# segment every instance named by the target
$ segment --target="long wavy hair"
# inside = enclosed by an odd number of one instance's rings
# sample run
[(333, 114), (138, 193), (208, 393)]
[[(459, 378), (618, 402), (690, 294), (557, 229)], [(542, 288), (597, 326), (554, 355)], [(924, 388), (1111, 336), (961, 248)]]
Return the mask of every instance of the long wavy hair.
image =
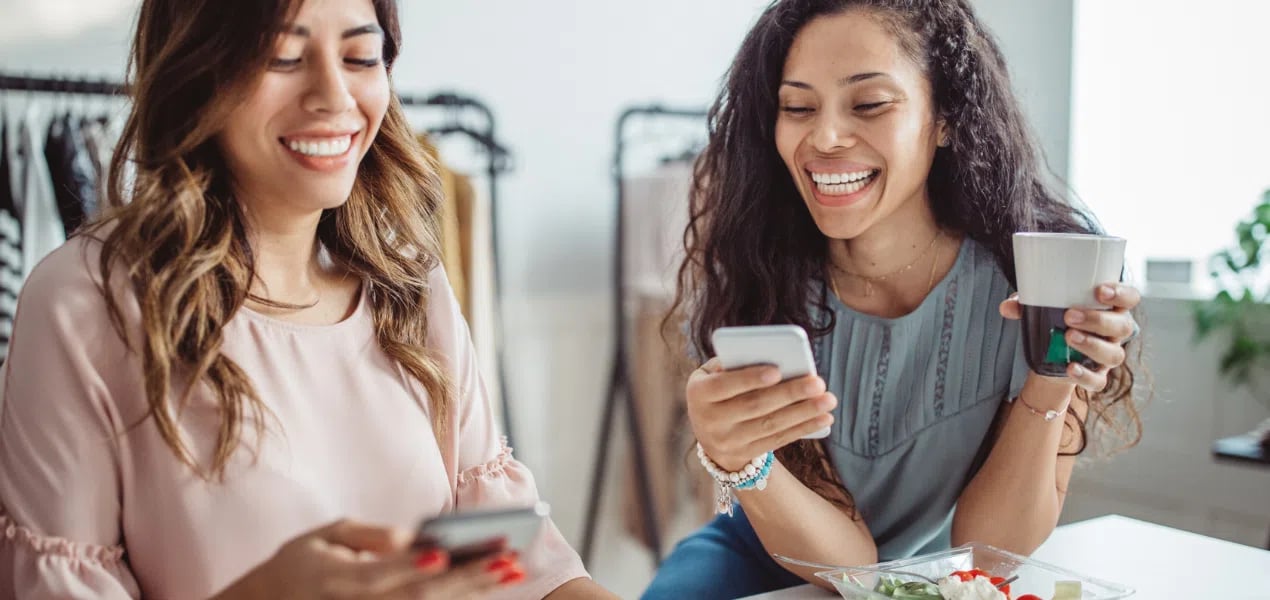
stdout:
[[(105, 292), (109, 313), (116, 330), (141, 357), (148, 414), (166, 443), (181, 461), (205, 478), (223, 476), (225, 466), (244, 438), (246, 423), (256, 424), (256, 433), (274, 418), (242, 368), (222, 353), (223, 328), (245, 302), (256, 271), (243, 213), (232, 192), (231, 175), (214, 139), (233, 107), (257, 82), (266, 69), (278, 33), (304, 0), (145, 0), (141, 7), (128, 69), (133, 105), (111, 166), (107, 201), (113, 208), (87, 232), (103, 240), (99, 268), (105, 283), (114, 275), (125, 277), (140, 306), (140, 339), (129, 339), (120, 300)], [(316, 237), (329, 256), (363, 281), (379, 346), (429, 393), (431, 421), (442, 434), (451, 395), (451, 383), (437, 358), (424, 349), (428, 332), (429, 272), (438, 264), (440, 247), (435, 217), (440, 205), (440, 185), (435, 164), (421, 153), (395, 95), (380, 129), (362, 163), (348, 202), (322, 214)], [(180, 434), (179, 420), (195, 389), (206, 388), (218, 404), (219, 426), (210, 466), (197, 459)], [(383, 60), (388, 69), (398, 54), (401, 34), (394, 0), (372, 1), (384, 33)], [(135, 183), (127, 189), (125, 166), (135, 162)], [(173, 406), (171, 390), (181, 390)]]
[[(777, 0), (763, 13), (745, 38), (708, 117), (709, 143), (695, 165), (690, 221), (683, 237), (687, 256), (681, 268), (673, 315), (687, 313), (693, 343), (703, 356), (714, 355), (710, 335), (715, 328), (728, 325), (795, 324), (820, 337), (835, 326), (824, 296), (808, 291), (824, 288), (829, 239), (817, 228), (777, 150), (775, 138), (779, 87), (787, 54), (799, 31), (815, 18), (863, 9), (893, 34), (908, 57), (921, 67), (931, 84), (935, 116), (948, 124), (948, 147), (937, 150), (927, 180), (932, 212), (941, 227), (966, 234), (990, 250), (1011, 284), (1016, 286), (1011, 235), (1017, 231), (1098, 232), (1097, 222), (1057, 193), (1012, 89), (998, 44), (978, 19), (967, 0)], [(1142, 427), (1132, 400), (1134, 371), (1126, 365), (1111, 371), (1104, 391), (1084, 395), (1090, 406), (1089, 424), (1070, 409), (1069, 426), (1082, 437), (1076, 454), (1083, 452), (1092, 428), (1108, 431), (1120, 448), (1137, 444)], [(849, 494), (838, 481), (821, 441), (800, 441), (777, 451), (780, 460), (798, 479), (827, 498), (855, 510)]]

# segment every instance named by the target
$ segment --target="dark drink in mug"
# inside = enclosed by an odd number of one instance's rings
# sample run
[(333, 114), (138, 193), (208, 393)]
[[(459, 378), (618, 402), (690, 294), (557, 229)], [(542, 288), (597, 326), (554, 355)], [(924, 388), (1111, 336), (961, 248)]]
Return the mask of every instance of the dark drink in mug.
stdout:
[(1064, 335), (1067, 329), (1064, 316), (1069, 308), (1096, 309), (1111, 309), (1097, 301), (1095, 294), (1096, 286), (1121, 281), (1126, 240), (1117, 237), (1084, 234), (1036, 233), (1015, 233), (1013, 240), (1019, 297), (1022, 310), (1022, 328), (1025, 357), (1030, 368), (1038, 374), (1053, 377), (1065, 377), (1069, 363), (1076, 362), (1095, 370), (1102, 367), (1068, 346)]

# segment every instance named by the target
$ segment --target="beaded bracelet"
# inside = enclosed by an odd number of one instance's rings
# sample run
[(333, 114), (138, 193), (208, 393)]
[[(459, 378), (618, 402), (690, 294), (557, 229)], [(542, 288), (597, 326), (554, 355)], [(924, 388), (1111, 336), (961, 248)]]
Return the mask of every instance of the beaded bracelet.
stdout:
[(734, 489), (753, 489), (762, 490), (766, 488), (768, 477), (775, 459), (771, 451), (754, 459), (738, 472), (730, 472), (723, 469), (710, 459), (701, 445), (697, 442), (696, 447), (698, 457), (702, 465), (716, 482), (716, 513), (733, 516), (733, 506), (735, 502)]

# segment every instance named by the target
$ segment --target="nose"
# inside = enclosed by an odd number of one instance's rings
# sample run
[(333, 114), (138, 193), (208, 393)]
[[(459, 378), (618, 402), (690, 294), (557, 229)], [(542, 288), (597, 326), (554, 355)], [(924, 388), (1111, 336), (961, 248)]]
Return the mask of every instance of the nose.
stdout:
[(828, 154), (838, 150), (850, 148), (856, 144), (855, 124), (850, 116), (839, 114), (839, 111), (829, 110), (824, 110), (817, 117), (811, 136), (812, 144), (817, 151)]
[(324, 57), (310, 62), (308, 88), (303, 99), (303, 108), (310, 112), (321, 114), (340, 114), (351, 110), (357, 105), (348, 84), (341, 60), (337, 57)]

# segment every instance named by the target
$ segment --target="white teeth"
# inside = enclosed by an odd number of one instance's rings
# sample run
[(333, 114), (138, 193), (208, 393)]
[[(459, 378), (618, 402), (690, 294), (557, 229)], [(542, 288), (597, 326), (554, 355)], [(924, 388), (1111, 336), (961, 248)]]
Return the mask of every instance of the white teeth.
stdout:
[(318, 141), (289, 140), (286, 145), (293, 151), (307, 156), (326, 157), (343, 155), (349, 148), (351, 144), (351, 134), (337, 138)]
[(812, 180), (818, 184), (829, 185), (848, 184), (854, 182), (864, 180), (874, 173), (873, 169), (864, 171), (841, 173), (812, 173)]
[(871, 183), (874, 170), (856, 173), (844, 174), (813, 174), (813, 179), (816, 183), (819, 192), (826, 195), (846, 195), (856, 193)]

